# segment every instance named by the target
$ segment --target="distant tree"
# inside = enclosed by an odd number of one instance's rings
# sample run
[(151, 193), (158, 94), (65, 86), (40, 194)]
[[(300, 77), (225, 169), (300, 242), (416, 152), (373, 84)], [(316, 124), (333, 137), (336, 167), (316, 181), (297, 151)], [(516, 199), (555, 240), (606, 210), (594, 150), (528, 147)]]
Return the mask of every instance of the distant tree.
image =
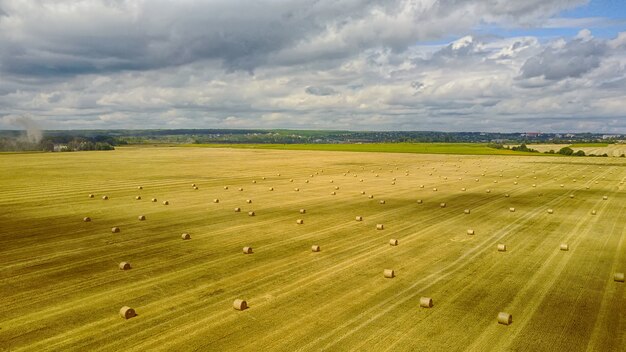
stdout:
[(559, 154), (571, 156), (574, 152), (571, 148), (567, 147), (562, 147), (558, 152)]
[(572, 155), (576, 156), (585, 156), (585, 152), (581, 150), (579, 150)]

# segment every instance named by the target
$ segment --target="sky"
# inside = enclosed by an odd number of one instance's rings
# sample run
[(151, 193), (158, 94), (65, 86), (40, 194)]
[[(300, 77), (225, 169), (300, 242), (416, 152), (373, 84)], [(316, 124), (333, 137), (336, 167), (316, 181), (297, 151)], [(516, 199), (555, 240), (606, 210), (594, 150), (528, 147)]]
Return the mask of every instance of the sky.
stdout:
[(626, 0), (335, 0), (295, 1), (281, 0), (182, 0), (174, 1), (152, 0), (0, 0), (0, 129), (22, 129), (28, 122), (44, 129), (265, 128), (355, 130), (409, 130), (509, 132), (579, 132), (626, 133)]

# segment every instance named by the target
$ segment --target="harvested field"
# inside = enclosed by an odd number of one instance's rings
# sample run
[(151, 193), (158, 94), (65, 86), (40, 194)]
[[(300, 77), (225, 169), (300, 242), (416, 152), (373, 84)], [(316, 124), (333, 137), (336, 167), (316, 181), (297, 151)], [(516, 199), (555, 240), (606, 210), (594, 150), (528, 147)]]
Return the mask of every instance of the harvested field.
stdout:
[[(0, 297), (0, 351), (136, 351), (165, 350), (238, 351), (486, 351), (625, 351), (626, 343), (626, 285), (613, 277), (626, 271), (626, 187), (620, 184), (626, 177), (626, 161), (622, 158), (576, 158), (541, 156), (449, 155), (246, 149), (125, 147), (109, 152), (0, 154)], [(514, 316), (510, 326), (497, 323), (499, 311)], [(297, 209), (306, 209), (304, 226), (294, 224)], [(121, 317), (120, 307), (132, 307), (137, 315), (127, 319)], [(141, 196), (161, 202), (136, 201), (137, 185), (142, 185)], [(384, 278), (383, 269), (394, 269), (394, 279)], [(432, 298), (436, 303), (426, 310), (422, 298)], [(239, 310), (234, 302), (245, 299), (247, 309)], [(119, 270), (120, 262), (132, 263), (131, 270)], [(244, 245), (255, 249), (252, 255), (241, 254)], [(497, 243), (506, 243), (507, 252), (497, 252)], [(193, 240), (182, 241), (180, 235), (189, 232)], [(137, 214), (144, 214), (148, 221), (137, 221)], [(322, 246), (321, 252), (312, 251), (312, 245)], [(559, 250), (561, 244), (568, 244), (568, 252)], [(376, 231), (376, 224), (384, 224), (384, 231)], [(386, 244), (396, 238), (400, 246)], [(92, 222), (80, 221), (88, 214)]]

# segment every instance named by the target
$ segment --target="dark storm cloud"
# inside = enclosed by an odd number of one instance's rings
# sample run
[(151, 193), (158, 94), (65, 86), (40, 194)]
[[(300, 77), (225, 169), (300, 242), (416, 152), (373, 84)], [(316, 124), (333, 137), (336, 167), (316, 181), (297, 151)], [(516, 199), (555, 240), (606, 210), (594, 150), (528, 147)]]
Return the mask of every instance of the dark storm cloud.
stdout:
[(581, 76), (600, 66), (601, 61), (607, 50), (607, 46), (605, 42), (600, 41), (593, 39), (575, 39), (567, 43), (562, 47), (551, 47), (547, 48), (537, 55), (528, 59), (521, 68), (521, 78), (543, 77), (549, 81), (560, 80), (571, 77), (576, 78)]

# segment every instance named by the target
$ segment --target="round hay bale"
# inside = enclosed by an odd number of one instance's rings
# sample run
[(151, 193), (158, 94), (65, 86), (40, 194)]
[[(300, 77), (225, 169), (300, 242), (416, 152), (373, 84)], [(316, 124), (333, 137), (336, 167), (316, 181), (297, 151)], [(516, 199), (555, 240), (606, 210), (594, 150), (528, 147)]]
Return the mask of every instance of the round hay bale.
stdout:
[(299, 188), (294, 188), (294, 191), (299, 191)]
[(120, 263), (119, 264), (119, 269), (124, 271), (126, 270), (130, 270), (131, 268), (131, 264), (127, 262), (122, 262)]
[(381, 200), (380, 199), (379, 204), (385, 204), (385, 200)]
[(249, 211), (248, 214), (250, 216), (255, 216), (255, 212), (253, 211)]
[(152, 198), (151, 201), (153, 202), (157, 202), (157, 199), (156, 198)]
[(252, 202), (252, 200), (251, 199), (247, 199), (246, 202), (246, 203), (251, 204)]
[(195, 187), (196, 185), (197, 184), (193, 183), (192, 182), (191, 187)]
[(368, 197), (369, 199), (373, 199), (375, 197), (373, 195), (369, 195)]
[(464, 212), (466, 214), (470, 214), (470, 209), (465, 209)]
[(219, 203), (219, 199), (215, 198), (217, 199), (213, 199), (213, 203)]
[(141, 190), (144, 188), (142, 186), (138, 186), (137, 189)]
[(308, 178), (306, 181), (305, 179), (305, 183), (309, 183), (309, 182)]
[(198, 190), (198, 187), (193, 187), (194, 190)]
[(89, 194), (89, 198), (94, 198), (94, 194)]
[(113, 227), (111, 230), (112, 233), (118, 233), (120, 232), (120, 228), (118, 227)]
[(166, 201), (163, 201), (162, 204), (165, 205), (169, 205), (169, 203), (166, 199)]
[(253, 252), (253, 251), (252, 247), (245, 246), (247, 247), (243, 247), (243, 253), (246, 254), (252, 254)]
[(273, 187), (269, 187), (269, 191), (274, 191), (274, 188)]
[(498, 324), (507, 325), (513, 324), (512, 323), (512, 315), (505, 312), (499, 312), (497, 318)]
[(591, 213), (592, 215), (596, 215), (597, 214), (596, 210), (592, 210)]
[(516, 181), (514, 181), (514, 185), (518, 185), (518, 182)]
[(384, 269), (384, 277), (387, 278), (393, 278), (395, 277), (395, 273), (394, 270), (390, 269)]
[(460, 191), (466, 191), (466, 188), (464, 187), (460, 189), (462, 190)]
[(395, 181), (391, 181), (393, 182), (390, 184), (395, 185), (396, 184)]
[(431, 298), (427, 297), (421, 297), (419, 303), (420, 301), (420, 307), (425, 308), (432, 308), (433, 306), (433, 301)]
[(299, 210), (300, 215), (301, 214), (305, 214), (306, 213), (306, 209), (303, 208)]
[(476, 232), (472, 229), (468, 229), (467, 231), (467, 235), (474, 235), (475, 233)]
[(382, 230), (384, 229), (384, 225), (382, 224), (377, 224), (376, 227), (377, 230)]
[(141, 196), (136, 196), (135, 199), (137, 200), (141, 200)]
[(238, 191), (243, 191), (243, 188), (239, 187), (241, 188), (238, 188)]
[(319, 245), (312, 245), (311, 249), (313, 253), (314, 252), (320, 252), (320, 250), (321, 250)]
[(356, 216), (355, 219), (357, 221), (362, 221), (363, 219), (363, 217), (361, 216)]
[(497, 250), (500, 252), (504, 252), (508, 249), (506, 249), (506, 245), (504, 244), (498, 244), (497, 246)]
[(445, 208), (446, 207), (446, 203), (440, 203), (440, 207), (443, 208)]
[(242, 210), (238, 207), (237, 207), (235, 208), (234, 209), (235, 212), (239, 212)]
[(475, 182), (479, 182), (479, 179), (477, 178), (476, 177)]
[(568, 251), (569, 249), (569, 245), (564, 243), (562, 244), (560, 244), (560, 250), (563, 251)]
[(104, 195), (103, 197), (102, 195), (102, 200), (108, 200), (108, 196)]
[(623, 273), (616, 272), (614, 275), (614, 281), (617, 282), (624, 282), (625, 276), (625, 274)]
[(570, 198), (574, 198), (574, 194), (570, 194), (569, 197)]
[(504, 196), (507, 198), (511, 196), (507, 193), (506, 192)]
[(335, 190), (339, 190), (339, 187), (337, 186), (335, 186)]
[(266, 177), (262, 177), (262, 180), (266, 180)]
[(282, 175), (279, 173), (276, 175), (279, 177)]
[(512, 207), (510, 208), (509, 209), (510, 212), (515, 212), (515, 208)]
[(291, 182), (293, 182), (293, 179), (288, 180)]
[(603, 196), (603, 200), (608, 200), (608, 196), (604, 195), (606, 196)]
[(138, 218), (139, 221), (144, 221), (146, 219), (145, 215), (139, 215)]
[(423, 184), (418, 187), (423, 188), (424, 188), (424, 185)]
[(486, 193), (491, 193), (491, 191), (492, 190), (488, 189), (487, 188)]
[(398, 240), (396, 239), (390, 239), (389, 242), (390, 245), (393, 246), (397, 246), (398, 244)]
[(564, 184), (560, 184), (560, 187), (563, 188), (564, 186)]
[(359, 182), (363, 182), (363, 179), (360, 179)]
[(498, 183), (498, 181), (496, 180), (494, 180), (493, 183)]
[(228, 190), (229, 187), (228, 186), (224, 186), (223, 188), (224, 190)]
[(298, 224), (303, 224), (304, 223), (303, 219), (297, 219), (296, 222)]
[(535, 186), (536, 188), (536, 184), (532, 184), (533, 189)]
[(436, 191), (437, 191), (437, 188), (434, 188), (431, 190)]
[(336, 192), (334, 191), (330, 193), (332, 194), (330, 195), (336, 195)]
[(424, 202), (420, 199), (418, 199), (417, 202), (418, 204), (422, 204)]
[(248, 308), (247, 302), (245, 300), (237, 299), (233, 301), (233, 308), (236, 310), (242, 311)]
[(134, 317), (137, 315), (134, 309), (127, 306), (123, 306), (119, 311), (119, 315), (123, 318), (125, 319), (129, 319)]
[(83, 220), (85, 222), (91, 222), (91, 218), (89, 217), (84, 217)]
[(365, 191), (361, 191), (361, 195), (365, 195)]
[(256, 180), (253, 180), (252, 183), (255, 184), (256, 184)]
[(548, 214), (553, 214), (554, 210), (553, 212), (553, 209), (549, 209), (547, 210)]
[(334, 180), (330, 180), (330, 183), (334, 183)]
[(183, 240), (187, 240), (191, 239), (191, 237), (189, 233), (183, 233), (182, 235), (181, 233), (181, 237)]

